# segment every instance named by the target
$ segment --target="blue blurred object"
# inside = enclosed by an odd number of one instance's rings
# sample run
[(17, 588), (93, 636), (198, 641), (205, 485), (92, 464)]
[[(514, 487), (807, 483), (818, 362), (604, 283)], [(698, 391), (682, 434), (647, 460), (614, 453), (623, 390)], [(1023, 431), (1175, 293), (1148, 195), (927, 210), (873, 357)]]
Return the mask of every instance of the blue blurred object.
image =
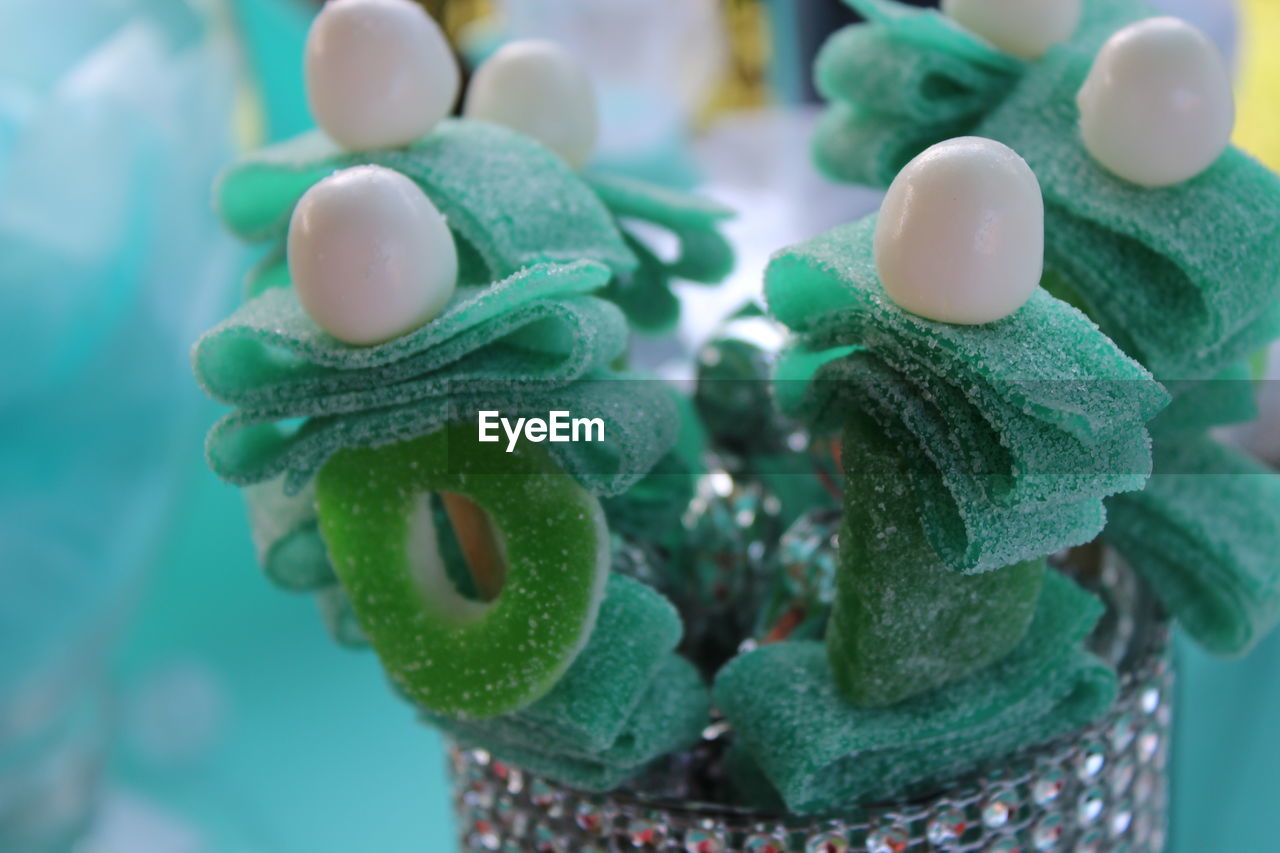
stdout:
[(196, 453), (195, 400), (185, 354), (197, 331), (219, 314), (242, 266), (239, 250), (216, 226), (207, 190), (218, 168), (233, 155), (234, 50), (227, 31), (194, 7), (174, 0), (7, 0), (0, 8), (0, 365), (0, 659), (0, 850), (48, 850), (85, 821), (105, 735), (105, 656), (150, 563), (186, 458)]

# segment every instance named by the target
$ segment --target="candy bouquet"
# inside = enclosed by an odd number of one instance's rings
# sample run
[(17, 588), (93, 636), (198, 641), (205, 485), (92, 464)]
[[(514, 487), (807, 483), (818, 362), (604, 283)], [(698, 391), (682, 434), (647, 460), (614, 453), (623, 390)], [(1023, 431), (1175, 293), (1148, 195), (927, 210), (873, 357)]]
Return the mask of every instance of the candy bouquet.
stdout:
[[(1280, 185), (1229, 143), (1232, 102), (1222, 61), (1198, 32), (1129, 3), (1026, 3), (1038, 11), (992, 14), (1001, 3), (955, 0), (941, 14), (874, 0), (853, 3), (869, 19), (832, 37), (816, 71), (832, 105), (814, 141), (817, 160), (834, 177), (889, 186), (881, 212), (778, 252), (764, 273), (765, 310), (746, 308), (698, 358), (698, 389), (688, 398), (628, 366), (628, 336), (668, 330), (680, 312), (671, 280), (718, 281), (733, 264), (718, 225), (729, 212), (698, 198), (585, 168), (596, 131), (590, 83), (572, 59), (550, 43), (513, 42), (474, 72), (458, 119), (448, 119), (461, 79), (438, 27), (409, 0), (332, 0), (315, 19), (307, 50), (308, 95), (322, 131), (245, 158), (218, 182), (218, 209), (233, 232), (267, 246), (238, 311), (198, 341), (193, 362), (203, 388), (233, 409), (208, 435), (209, 464), (244, 490), (262, 567), (281, 587), (314, 593), (337, 642), (373, 648), (397, 691), (451, 740), (461, 843), (467, 849), (765, 851), (1103, 849), (1163, 847), (1168, 613), (1211, 651), (1242, 653), (1279, 618), (1280, 480), (1206, 432), (1252, 412), (1246, 358), (1275, 335)], [(644, 240), (637, 221), (669, 231), (679, 248), (671, 261)], [(571, 438), (557, 441), (555, 414), (574, 415)]]

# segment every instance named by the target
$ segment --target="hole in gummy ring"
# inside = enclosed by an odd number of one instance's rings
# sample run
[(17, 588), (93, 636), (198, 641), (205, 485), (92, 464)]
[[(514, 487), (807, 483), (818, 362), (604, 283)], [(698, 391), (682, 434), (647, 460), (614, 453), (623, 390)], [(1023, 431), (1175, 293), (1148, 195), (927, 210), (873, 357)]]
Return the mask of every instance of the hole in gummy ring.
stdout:
[(457, 493), (441, 492), (440, 497), (471, 575), (478, 599), (484, 602), (494, 601), (501, 592), (505, 580), (507, 563), (499, 534), (491, 518), (485, 510), (469, 498)]
[[(501, 539), (487, 512), (469, 498), (451, 493), (420, 493), (415, 499), (407, 521), (407, 554), (410, 571), (426, 602), (437, 615), (449, 623), (462, 624), (481, 618), (501, 592), (505, 578), (507, 561)], [(458, 577), (465, 566), (466, 573)]]

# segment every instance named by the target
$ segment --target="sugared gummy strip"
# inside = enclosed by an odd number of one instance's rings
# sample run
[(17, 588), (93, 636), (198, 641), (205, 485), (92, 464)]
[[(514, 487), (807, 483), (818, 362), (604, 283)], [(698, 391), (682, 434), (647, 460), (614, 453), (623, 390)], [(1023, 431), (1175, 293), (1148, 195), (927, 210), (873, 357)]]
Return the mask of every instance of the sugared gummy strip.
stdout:
[(1023, 747), (1077, 729), (1102, 715), (1114, 701), (1118, 686), (1112, 669), (1080, 646), (1102, 612), (1102, 603), (1053, 570), (1047, 573), (1035, 617), (1023, 640), (1003, 659), (959, 682), (888, 708), (859, 709), (842, 698), (833, 680), (822, 643), (797, 641), (769, 645), (734, 659), (720, 671), (713, 689), (713, 701), (733, 725), (736, 736), (793, 812), (812, 813), (847, 807), (848, 803), (900, 797), (1007, 755)]
[(1182, 184), (1156, 190), (1137, 187), (1111, 175), (1093, 161), (1079, 140), (1074, 96), (1088, 68), (1088, 58), (1063, 51), (1034, 66), (1003, 104), (989, 115), (975, 132), (998, 139), (1016, 150), (1037, 173), (1046, 201), (1046, 264), (1070, 283), (1103, 328), (1162, 379), (1207, 379), (1280, 334), (1280, 179), (1236, 148), (1229, 149), (1208, 171)]
[(932, 322), (903, 311), (887, 297), (876, 273), (871, 246), (876, 219), (868, 217), (776, 254), (766, 271), (765, 290), (771, 312), (800, 335), (778, 366), (776, 386), (780, 406), (820, 426), (838, 427), (848, 409), (864, 409), (905, 453), (927, 533), (942, 559), (953, 568), (978, 571), (996, 569), (1087, 541), (1100, 532), (1104, 517), (1101, 499), (1110, 494), (1142, 488), (1151, 466), (1145, 423), (1168, 402), (1166, 393), (1139, 364), (1127, 357), (1080, 312), (1040, 289), (1013, 316), (975, 327)]
[(1144, 492), (1112, 498), (1108, 503), (1110, 520), (1103, 536), (1142, 574), (1166, 608), (1199, 644), (1216, 655), (1235, 656), (1248, 652), (1280, 621), (1280, 476), (1245, 455), (1204, 435), (1156, 442), (1155, 472)]
[[(464, 288), (442, 316), (411, 334), (373, 347), (357, 348), (340, 343), (319, 330), (302, 311), (291, 288), (274, 288), (262, 293), (200, 339), (193, 355), (197, 376), (210, 395), (238, 407), (212, 428), (207, 446), (210, 465), (221, 477), (243, 486), (286, 474), (285, 492), (299, 490), (330, 454), (345, 447), (375, 445), (415, 437), (483, 409), (504, 411), (504, 415), (545, 417), (554, 408), (608, 421), (603, 444), (554, 446), (563, 464), (594, 490), (614, 494), (642, 476), (671, 444), (676, 427), (675, 413), (663, 390), (648, 382), (621, 388), (622, 378), (600, 370), (626, 348), (626, 323), (616, 307), (585, 294), (604, 285), (610, 273), (598, 264), (534, 265), (489, 288)], [(630, 394), (647, 405), (627, 407), (620, 402)], [(600, 381), (573, 384), (587, 377)]]
[[(585, 179), (617, 220), (617, 226), (638, 261), (636, 269), (613, 278), (605, 295), (622, 309), (636, 330), (652, 334), (667, 332), (679, 321), (680, 301), (672, 291), (673, 279), (679, 278), (698, 283), (720, 282), (733, 268), (733, 249), (718, 230), (721, 223), (733, 214), (728, 209), (702, 198), (617, 175), (601, 173), (587, 173)], [(633, 225), (637, 222), (658, 227), (668, 232), (678, 243), (675, 259), (664, 261), (639, 235)]]
[(872, 21), (836, 33), (822, 51), (815, 69), (819, 87), (833, 101), (813, 141), (818, 164), (836, 179), (886, 185), (907, 161), (928, 146), (950, 136), (974, 134), (999, 140), (1016, 150), (1034, 168), (1046, 198), (1046, 266), (1065, 280), (1105, 332), (1161, 379), (1208, 379), (1280, 333), (1280, 184), (1272, 173), (1237, 150), (1231, 148), (1209, 171), (1181, 185), (1158, 190), (1141, 189), (1114, 177), (1091, 160), (1079, 139), (1075, 96), (1102, 41), (1121, 26), (1156, 13), (1147, 4), (1125, 0), (1086, 0), (1082, 26), (1069, 43), (1055, 47), (1042, 61), (1023, 63), (995, 52), (943, 16), (884, 0), (849, 0)]
[(419, 437), (453, 423), (465, 423), (475, 433), (479, 411), (497, 410), (510, 419), (533, 417), (546, 418), (549, 411), (569, 411), (575, 416), (601, 418), (605, 424), (604, 441), (559, 442), (549, 445), (550, 452), (570, 475), (596, 495), (620, 494), (645, 475), (675, 441), (679, 421), (669, 390), (657, 382), (601, 371), (564, 386), (533, 382), (498, 390), (462, 391), (405, 405), (339, 415), (312, 417), (296, 428), (290, 423), (265, 422), (235, 411), (214, 425), (205, 443), (211, 468), (230, 483), (251, 484), (284, 475), (284, 490), (291, 495), (304, 487), (329, 457), (343, 449), (376, 447)]
[(977, 575), (961, 575), (949, 569), (938, 558), (920, 524), (916, 501), (900, 450), (866, 417), (856, 413), (846, 421), (843, 437), (844, 510), (834, 604), (825, 638), (834, 681), (847, 700), (864, 707), (886, 706), (964, 678), (1008, 653), (1021, 640), (1034, 614), (1046, 566), (1041, 558)]
[(316, 590), (337, 584), (319, 529), (314, 502), (314, 489), (311, 485), (296, 494), (285, 494), (282, 477), (244, 488), (243, 493), (248, 511), (251, 532), (259, 565), (271, 581), (286, 589), (298, 591)]
[(441, 122), (432, 133), (407, 148), (341, 153), (317, 131), (248, 155), (222, 174), (215, 191), (218, 210), (229, 228), (242, 237), (254, 240), (278, 239), (285, 233), (294, 205), (308, 188), (336, 170), (364, 163), (392, 168), (413, 179), (446, 217), (463, 252), (476, 263), (463, 263), (463, 283), (482, 284), (505, 277), (524, 266), (542, 262), (598, 261), (617, 273), (627, 272), (636, 264), (606, 208), (581, 178), (553, 153), (521, 134), (484, 122), (453, 120)]
[(495, 739), (491, 733), (478, 731), (475, 725), (462, 722), (443, 722), (442, 726), (461, 746), (484, 748), (498, 759), (577, 789), (593, 791), (612, 790), (637, 775), (649, 764), (661, 756), (694, 745), (707, 724), (710, 712), (708, 691), (694, 666), (679, 655), (671, 654), (663, 661), (616, 742), (607, 749), (594, 754), (540, 746), (536, 740), (519, 739), (511, 742)]

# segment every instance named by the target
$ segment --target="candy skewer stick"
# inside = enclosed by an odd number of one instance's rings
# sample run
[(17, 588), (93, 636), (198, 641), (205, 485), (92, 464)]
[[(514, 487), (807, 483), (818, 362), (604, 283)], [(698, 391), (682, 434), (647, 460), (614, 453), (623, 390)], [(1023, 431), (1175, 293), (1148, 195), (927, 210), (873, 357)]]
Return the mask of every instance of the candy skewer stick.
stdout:
[(491, 601), (497, 598), (501, 591), (506, 577), (506, 562), (500, 540), (488, 514), (472, 500), (460, 494), (441, 492), (440, 497), (466, 561), (478, 595), (482, 601)]

